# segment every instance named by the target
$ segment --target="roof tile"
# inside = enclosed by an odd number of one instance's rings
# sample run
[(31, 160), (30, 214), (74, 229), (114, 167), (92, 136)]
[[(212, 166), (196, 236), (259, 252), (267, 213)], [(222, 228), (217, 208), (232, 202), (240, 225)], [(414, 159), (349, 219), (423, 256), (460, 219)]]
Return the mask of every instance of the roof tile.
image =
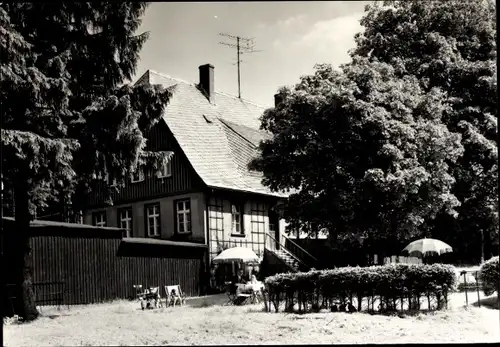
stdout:
[(209, 101), (197, 86), (153, 71), (148, 70), (150, 84), (160, 84), (166, 87), (172, 88), (173, 95), (165, 111), (164, 119), (188, 159), (197, 173), (206, 184), (211, 187), (236, 190), (283, 197), (289, 196), (287, 193), (272, 192), (261, 183), (262, 173), (248, 171), (247, 165), (258, 153), (257, 147), (261, 139), (270, 139), (271, 135), (260, 129), (260, 118), (265, 108), (245, 100), (222, 93), (216, 92), (213, 104)]

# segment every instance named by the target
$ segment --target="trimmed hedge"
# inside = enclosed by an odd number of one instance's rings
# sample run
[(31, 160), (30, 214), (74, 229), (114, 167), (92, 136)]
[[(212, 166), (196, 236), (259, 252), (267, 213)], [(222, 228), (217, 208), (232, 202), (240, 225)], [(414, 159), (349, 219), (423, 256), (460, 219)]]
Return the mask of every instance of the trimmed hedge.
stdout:
[(429, 309), (431, 309), (431, 302), (435, 301), (438, 310), (447, 302), (448, 294), (456, 289), (457, 283), (455, 269), (452, 265), (436, 264), (429, 265), (419, 264), (389, 264), (381, 266), (361, 267), (348, 267), (325, 270), (313, 270), (306, 273), (291, 273), (279, 274), (266, 278), (265, 282), (269, 301), (269, 306), (266, 302), (266, 307), (269, 311), (272, 303), (278, 313), (280, 304), (285, 303), (286, 311), (293, 311), (298, 304), (299, 311), (317, 310), (331, 307), (335, 304), (348, 305), (354, 309), (353, 299), (356, 299), (357, 311), (363, 310), (363, 300), (368, 304), (368, 310), (375, 311), (375, 302), (378, 301), (377, 310), (397, 310), (399, 306), (403, 310), (405, 306), (409, 309), (420, 309), (421, 298), (426, 296)]
[(486, 296), (492, 295), (493, 293), (498, 292), (500, 285), (500, 266), (499, 255), (490, 259), (482, 264), (479, 273), (479, 278), (482, 283), (482, 288)]

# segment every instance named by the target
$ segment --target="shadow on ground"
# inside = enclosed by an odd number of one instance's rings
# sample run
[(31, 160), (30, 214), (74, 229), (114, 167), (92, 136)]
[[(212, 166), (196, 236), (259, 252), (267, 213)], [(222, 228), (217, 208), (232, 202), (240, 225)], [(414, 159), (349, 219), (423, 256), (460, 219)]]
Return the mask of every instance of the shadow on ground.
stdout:
[(500, 299), (498, 295), (496, 296), (492, 296), (485, 298), (481, 299), (478, 303), (477, 301), (472, 304), (472, 306), (477, 307), (479, 307), (479, 303), (481, 307), (485, 307), (491, 309), (500, 309)]
[(188, 298), (186, 301), (186, 306), (197, 308), (206, 307), (219, 306), (223, 305), (227, 303), (229, 299), (226, 293), (221, 293), (223, 294), (218, 294), (200, 297), (194, 298)]

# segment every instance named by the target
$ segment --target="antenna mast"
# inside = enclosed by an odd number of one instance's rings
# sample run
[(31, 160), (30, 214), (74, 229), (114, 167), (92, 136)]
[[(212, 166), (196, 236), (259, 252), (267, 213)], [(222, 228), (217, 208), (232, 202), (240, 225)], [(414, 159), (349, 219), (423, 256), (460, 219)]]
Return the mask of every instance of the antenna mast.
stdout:
[(254, 50), (254, 38), (244, 38), (242, 37), (221, 33), (218, 35), (223, 36), (236, 41), (236, 44), (232, 43), (220, 42), (218, 43), (220, 44), (228, 46), (232, 48), (236, 48), (237, 52), (237, 60), (238, 84), (238, 98), (241, 98), (241, 80), (240, 63), (243, 61), (240, 59), (240, 55), (249, 53), (262, 52), (259, 50)]

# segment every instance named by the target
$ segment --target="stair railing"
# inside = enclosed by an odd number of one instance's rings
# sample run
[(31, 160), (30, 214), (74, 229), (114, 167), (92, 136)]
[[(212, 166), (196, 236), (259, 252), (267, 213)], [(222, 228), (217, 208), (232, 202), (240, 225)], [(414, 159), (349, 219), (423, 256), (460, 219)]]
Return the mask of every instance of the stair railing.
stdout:
[[(304, 268), (310, 269), (311, 267), (303, 261), (297, 257), (294, 253), (290, 252), (285, 246), (285, 240), (279, 242), (273, 237), (268, 233), (265, 233), (266, 237), (265, 246), (266, 248), (272, 251), (278, 250), (277, 245), (281, 246), (280, 247), (279, 250), (283, 250), (284, 251), (296, 261)], [(284, 258), (283, 261), (285, 262)]]
[(281, 235), (281, 237), (284, 241), (285, 247), (289, 252), (293, 254), (297, 257), (304, 260), (308, 264), (312, 267), (318, 268), (321, 264), (319, 260), (295, 242), (286, 236), (285, 235)]

